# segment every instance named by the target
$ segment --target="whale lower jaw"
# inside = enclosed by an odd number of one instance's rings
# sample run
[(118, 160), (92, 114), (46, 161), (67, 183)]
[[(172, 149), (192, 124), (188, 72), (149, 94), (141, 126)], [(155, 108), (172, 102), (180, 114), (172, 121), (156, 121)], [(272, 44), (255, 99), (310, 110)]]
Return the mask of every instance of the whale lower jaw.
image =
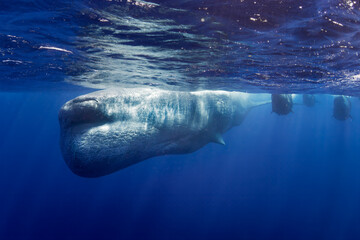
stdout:
[(220, 134), (209, 135), (208, 131), (194, 132), (188, 132), (179, 130), (166, 133), (154, 127), (149, 127), (139, 123), (135, 123), (114, 122), (109, 124), (97, 125), (89, 124), (79, 125), (62, 131), (61, 136), (61, 147), (64, 158), (69, 168), (76, 174), (83, 177), (98, 177), (103, 176), (137, 163), (149, 158), (162, 155), (173, 154), (184, 154), (194, 152), (210, 142), (215, 142), (223, 145), (225, 144)]
[[(141, 124), (134, 123), (125, 125), (119, 122), (100, 125), (86, 124), (73, 127), (62, 131), (61, 136), (61, 147), (64, 159), (71, 170), (77, 175), (85, 177), (96, 177), (103, 176), (141, 161), (149, 157), (151, 153), (147, 151), (139, 151), (139, 149), (144, 149), (144, 134), (145, 130)], [(151, 130), (147, 129), (149, 135)], [(135, 140), (143, 140), (138, 142)]]

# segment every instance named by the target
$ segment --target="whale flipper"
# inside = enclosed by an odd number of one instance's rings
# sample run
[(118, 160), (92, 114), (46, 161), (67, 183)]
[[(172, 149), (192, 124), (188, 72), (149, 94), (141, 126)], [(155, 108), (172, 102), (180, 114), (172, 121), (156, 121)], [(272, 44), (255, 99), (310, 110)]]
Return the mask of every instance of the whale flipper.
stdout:
[(223, 141), (223, 137), (219, 134), (218, 134), (214, 135), (214, 136), (212, 140), (213, 143), (216, 143), (222, 145), (226, 145), (224, 139)]

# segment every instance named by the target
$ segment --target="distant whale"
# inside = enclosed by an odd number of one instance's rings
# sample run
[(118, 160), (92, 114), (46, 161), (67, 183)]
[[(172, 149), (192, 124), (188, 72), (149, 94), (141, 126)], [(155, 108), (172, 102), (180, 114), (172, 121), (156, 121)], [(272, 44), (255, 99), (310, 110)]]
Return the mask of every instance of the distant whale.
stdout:
[(351, 118), (351, 103), (348, 97), (342, 96), (338, 96), (334, 98), (333, 113), (334, 118), (338, 120), (345, 120), (349, 118)]
[(316, 101), (315, 96), (312, 94), (303, 94), (303, 104), (308, 107), (313, 107), (315, 105)]
[(205, 91), (187, 92), (171, 91), (148, 88), (134, 88), (132, 89), (119, 89), (103, 90), (78, 97), (66, 103), (59, 112), (59, 119), (61, 130), (61, 136), (60, 143), (63, 156), (68, 166), (75, 174), (85, 177), (97, 177), (106, 175), (152, 157), (167, 154), (181, 154), (194, 152), (210, 142), (225, 144), (221, 135), (232, 127), (240, 124), (251, 108), (269, 102), (270, 98), (268, 94), (250, 94), (237, 92), (215, 91)]
[(272, 111), (278, 114), (279, 115), (286, 115), (292, 112), (293, 102), (292, 95), (290, 94), (273, 94), (271, 95), (272, 103)]

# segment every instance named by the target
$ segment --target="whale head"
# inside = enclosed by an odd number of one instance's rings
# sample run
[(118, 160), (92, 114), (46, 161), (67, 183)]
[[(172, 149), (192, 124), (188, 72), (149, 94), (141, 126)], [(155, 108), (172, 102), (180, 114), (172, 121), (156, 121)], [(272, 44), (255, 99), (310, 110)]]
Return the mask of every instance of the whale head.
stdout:
[(59, 119), (61, 132), (60, 143), (62, 153), (65, 161), (69, 167), (75, 174), (85, 177), (96, 177), (106, 175), (149, 158), (167, 154), (180, 154), (193, 152), (210, 142), (224, 144), (221, 135), (230, 128), (241, 123), (248, 110), (254, 105), (249, 102), (249, 94), (243, 93), (219, 91), (181, 92), (146, 88), (136, 88), (134, 89), (116, 89), (99, 91), (78, 97), (66, 103), (59, 111)]

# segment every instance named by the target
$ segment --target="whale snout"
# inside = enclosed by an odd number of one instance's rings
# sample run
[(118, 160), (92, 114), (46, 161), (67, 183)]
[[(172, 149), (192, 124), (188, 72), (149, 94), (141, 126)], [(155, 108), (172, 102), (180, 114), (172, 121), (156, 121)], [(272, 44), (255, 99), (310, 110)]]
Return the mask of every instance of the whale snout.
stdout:
[(90, 97), (81, 97), (72, 100), (68, 102), (60, 109), (59, 114), (59, 120), (60, 124), (63, 128), (67, 128), (75, 125), (93, 123), (103, 122), (109, 120), (109, 119), (104, 112), (104, 108), (96, 98)]
[[(59, 111), (58, 116), (61, 130), (60, 135), (60, 145), (63, 157), (69, 168), (76, 174), (83, 177), (97, 177), (111, 173), (118, 166), (114, 166), (116, 163), (114, 155), (118, 156), (117, 151), (122, 151), (121, 131), (119, 131), (116, 123), (116, 119), (108, 113), (106, 105), (109, 100), (107, 96), (98, 97), (84, 95), (76, 98), (65, 103)], [(117, 137), (112, 136), (113, 132)]]

